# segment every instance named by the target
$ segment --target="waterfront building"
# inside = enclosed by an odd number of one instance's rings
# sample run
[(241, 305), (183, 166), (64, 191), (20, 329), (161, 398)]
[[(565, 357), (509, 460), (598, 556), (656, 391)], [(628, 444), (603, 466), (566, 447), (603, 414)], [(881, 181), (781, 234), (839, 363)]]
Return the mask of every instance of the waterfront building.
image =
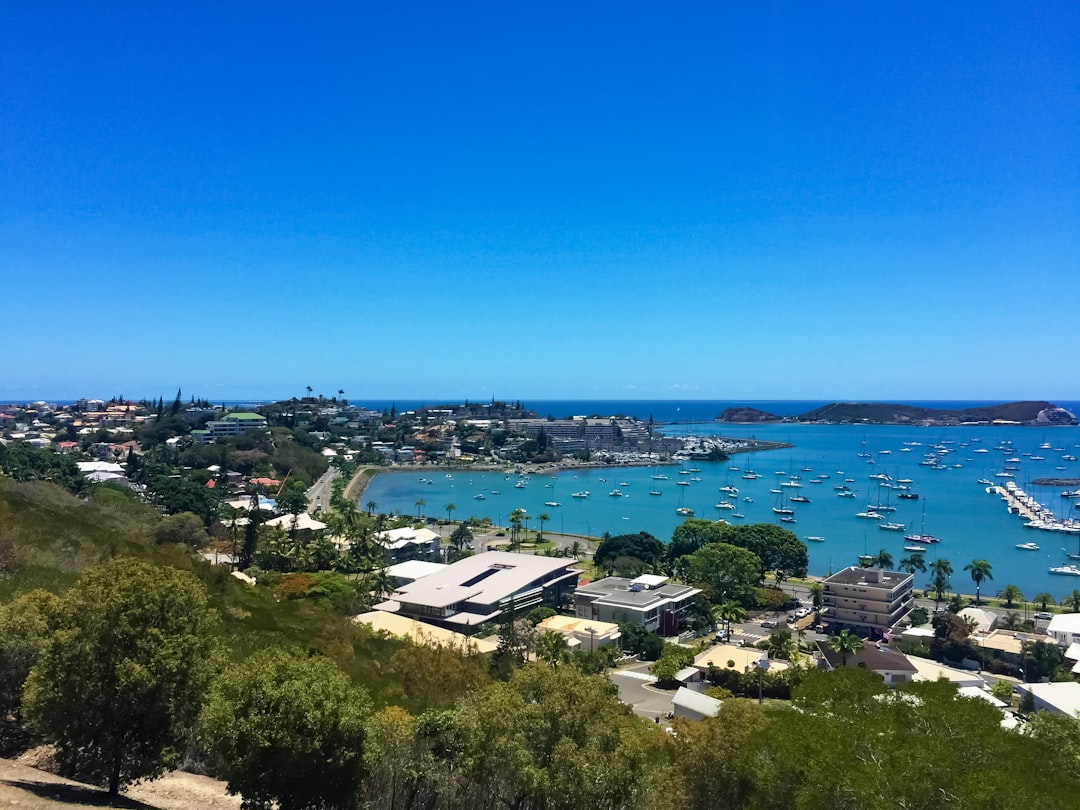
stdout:
[(833, 632), (846, 628), (861, 635), (881, 635), (898, 623), (913, 607), (913, 574), (851, 566), (840, 571), (824, 580), (823, 606)]

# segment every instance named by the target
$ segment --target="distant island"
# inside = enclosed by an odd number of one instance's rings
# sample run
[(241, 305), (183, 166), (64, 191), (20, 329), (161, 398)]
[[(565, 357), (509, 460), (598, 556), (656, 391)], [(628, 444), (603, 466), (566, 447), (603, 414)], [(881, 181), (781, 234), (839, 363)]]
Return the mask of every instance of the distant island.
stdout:
[(717, 421), (740, 424), (778, 422), (820, 423), (942, 426), (972, 424), (990, 424), (1064, 426), (1079, 424), (1076, 415), (1065, 409), (1044, 401), (1025, 401), (961, 409), (938, 409), (896, 404), (841, 402), (829, 404), (794, 417), (783, 417), (748, 407), (728, 408), (717, 417)]

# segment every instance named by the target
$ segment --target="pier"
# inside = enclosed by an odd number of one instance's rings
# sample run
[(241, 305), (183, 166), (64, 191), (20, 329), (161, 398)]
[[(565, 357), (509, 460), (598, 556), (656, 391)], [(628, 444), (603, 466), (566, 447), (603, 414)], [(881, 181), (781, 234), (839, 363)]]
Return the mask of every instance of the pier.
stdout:
[(1014, 482), (1009, 481), (1004, 487), (992, 486), (987, 488), (987, 492), (1000, 495), (1007, 505), (1010, 513), (1018, 515), (1026, 519), (1025, 528), (1030, 528), (1069, 534), (1080, 535), (1080, 520), (1070, 518), (1064, 519), (1059, 518), (1048, 508), (1039, 503), (1034, 497), (1028, 494)]

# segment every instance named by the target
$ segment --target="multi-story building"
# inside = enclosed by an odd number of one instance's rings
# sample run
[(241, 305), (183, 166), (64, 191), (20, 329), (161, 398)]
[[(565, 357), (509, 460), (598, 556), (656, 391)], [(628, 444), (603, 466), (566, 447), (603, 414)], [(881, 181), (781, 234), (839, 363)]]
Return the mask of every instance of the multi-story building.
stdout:
[(898, 623), (913, 607), (913, 584), (914, 578), (912, 574), (851, 566), (833, 575), (824, 580), (823, 606), (832, 630), (847, 628), (862, 635), (880, 635)]
[(668, 582), (667, 576), (644, 575), (633, 580), (619, 577), (608, 577), (577, 588), (575, 592), (575, 615), (581, 618), (615, 623), (630, 622), (665, 635), (676, 635), (694, 599), (701, 591), (688, 585)]
[(206, 427), (211, 437), (234, 436), (252, 430), (266, 430), (268, 426), (266, 418), (259, 414), (244, 412), (236, 412), (225, 415), (219, 420), (213, 420), (206, 423)]

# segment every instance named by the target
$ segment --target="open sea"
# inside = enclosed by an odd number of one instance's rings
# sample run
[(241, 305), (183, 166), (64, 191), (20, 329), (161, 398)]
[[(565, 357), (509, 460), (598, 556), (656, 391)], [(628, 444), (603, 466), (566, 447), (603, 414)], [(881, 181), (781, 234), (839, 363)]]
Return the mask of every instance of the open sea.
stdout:
[[(810, 573), (821, 576), (855, 563), (859, 555), (886, 549), (897, 562), (905, 555), (903, 535), (925, 531), (943, 541), (926, 547), (925, 559), (947, 558), (954, 567), (953, 588), (973, 594), (975, 587), (963, 568), (974, 559), (987, 559), (993, 567), (993, 581), (984, 583), (983, 591), (990, 596), (1006, 584), (1016, 584), (1028, 598), (1044, 590), (1058, 599), (1080, 586), (1080, 577), (1050, 575), (1047, 568), (1068, 563), (1065, 552), (1080, 553), (1080, 536), (1025, 529), (1022, 518), (1009, 514), (1003, 501), (977, 480), (988, 479), (998, 486), (1012, 479), (1060, 517), (1080, 517), (1073, 501), (1061, 497), (1062, 487), (1032, 487), (1034, 478), (1080, 478), (1080, 462), (1064, 460), (1062, 456), (1080, 456), (1080, 428), (987, 426), (942, 428), (797, 424), (733, 425), (708, 422), (728, 406), (747, 405), (782, 415), (797, 415), (827, 402), (777, 402), (569, 401), (523, 403), (544, 415), (622, 414), (672, 423), (663, 428), (667, 433), (748, 437), (791, 443), (793, 448), (734, 455), (728, 462), (690, 462), (680, 467), (590, 469), (531, 477), (525, 489), (514, 488), (516, 477), (490, 472), (412, 471), (377, 475), (363, 495), (362, 502), (376, 501), (379, 511), (417, 514), (417, 500), (423, 500), (422, 514), (446, 516), (446, 504), (454, 503), (453, 518), (486, 517), (503, 526), (511, 510), (525, 508), (535, 529), (537, 515), (548, 514), (547, 530), (596, 535), (646, 531), (665, 541), (684, 518), (675, 512), (680, 505), (694, 510), (695, 516), (738, 523), (772, 522), (805, 537), (823, 537), (824, 542), (809, 542)], [(876, 521), (854, 517), (875, 502), (897, 507), (885, 520), (906, 524), (906, 532), (882, 531)], [(785, 504), (795, 510), (796, 524), (781, 524), (772, 510), (780, 497), (771, 490), (808, 497), (811, 503)], [(899, 489), (880, 488), (874, 474), (912, 480), (910, 491), (919, 494), (919, 500), (898, 499)], [(918, 464), (936, 446), (948, 452), (939, 457), (945, 470)], [(911, 402), (930, 407), (957, 408), (985, 404), (980, 402)], [(1020, 459), (1013, 479), (999, 478), (1008, 458)], [(838, 497), (836, 487), (844, 484), (857, 493), (855, 498)], [(800, 476), (800, 488), (779, 486), (791, 476)], [(1016, 544), (1034, 541), (1039, 551), (1018, 550)], [(729, 484), (739, 490), (735, 499), (718, 490)], [(715, 508), (723, 499), (736, 503), (735, 511)], [(930, 576), (916, 573), (916, 587), (923, 588)], [(762, 475), (754, 481), (741, 477), (748, 468)], [(571, 498), (571, 492), (589, 490), (589, 499)], [(1056, 402), (1076, 413), (1080, 403)], [(625, 494), (620, 498), (608, 495), (616, 487)], [(399, 411), (415, 403), (397, 402)]]

